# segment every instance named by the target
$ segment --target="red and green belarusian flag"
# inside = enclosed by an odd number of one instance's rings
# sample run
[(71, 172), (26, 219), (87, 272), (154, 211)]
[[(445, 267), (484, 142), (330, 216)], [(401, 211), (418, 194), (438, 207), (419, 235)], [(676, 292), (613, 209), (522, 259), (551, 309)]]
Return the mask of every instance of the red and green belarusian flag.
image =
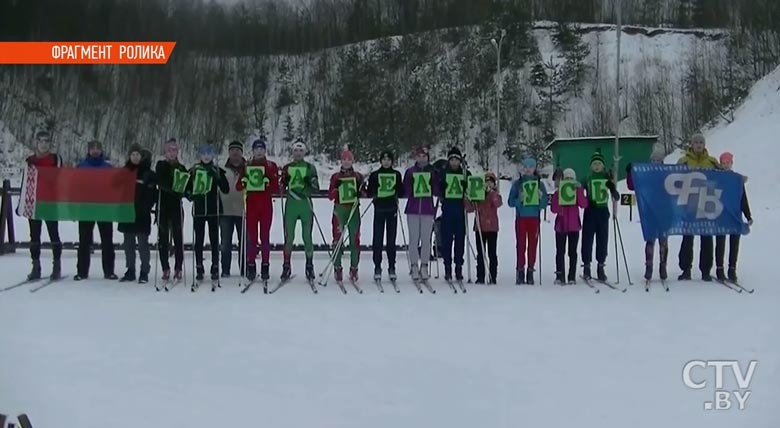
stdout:
[(135, 222), (134, 200), (135, 196), (136, 173), (124, 168), (102, 168), (98, 169), (76, 168), (38, 168), (30, 166), (27, 171), (22, 187), (19, 210), (19, 215), (30, 219), (52, 221), (99, 221), (125, 223)]

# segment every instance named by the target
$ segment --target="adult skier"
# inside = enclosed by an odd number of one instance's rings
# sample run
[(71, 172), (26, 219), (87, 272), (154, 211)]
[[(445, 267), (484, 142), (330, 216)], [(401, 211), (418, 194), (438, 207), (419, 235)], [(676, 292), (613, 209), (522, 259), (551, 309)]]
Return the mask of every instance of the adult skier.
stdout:
[(610, 175), (605, 170), (605, 159), (598, 149), (591, 157), (591, 172), (582, 183), (588, 198), (588, 206), (584, 209), (581, 252), (583, 264), (583, 277), (588, 281), (592, 277), (590, 265), (592, 261), (593, 244), (595, 238), (597, 268), (597, 279), (602, 282), (606, 282), (605, 264), (608, 252), (610, 211), (608, 204), (611, 196), (614, 213), (617, 208), (617, 201), (621, 198)]
[(283, 282), (291, 278), (291, 271), (290, 262), (297, 223), (301, 222), (306, 261), (305, 275), (308, 280), (313, 281), (315, 277), (313, 262), (313, 255), (314, 249), (312, 239), (313, 216), (311, 195), (319, 190), (319, 183), (316, 169), (314, 165), (304, 160), (307, 150), (305, 143), (299, 137), (292, 147), (292, 161), (283, 167), (282, 174), (282, 189), (286, 197), (284, 222), (285, 238), (284, 260), (281, 278)]
[(534, 276), (541, 217), (541, 212), (547, 207), (549, 199), (546, 187), (542, 182), (537, 170), (537, 161), (531, 157), (522, 161), (520, 172), (520, 176), (513, 184), (508, 197), (508, 206), (515, 208), (516, 213), (515, 228), (517, 257), (516, 266), (516, 284), (534, 284)]
[(391, 281), (396, 281), (396, 238), (397, 232), (399, 199), (403, 197), (403, 186), (401, 173), (393, 168), (394, 156), (391, 151), (383, 151), (380, 157), (381, 167), (369, 175), (367, 189), (369, 197), (373, 199), (374, 212), (373, 229), (373, 240), (372, 244), (374, 268), (374, 281), (381, 281), (382, 267), (382, 250), (384, 245), (387, 256), (388, 276)]
[(273, 207), (272, 198), (279, 190), (279, 174), (277, 164), (267, 159), (267, 148), (265, 136), (253, 141), (252, 148), (252, 159), (247, 165), (252, 173), (247, 174), (247, 169), (243, 169), (236, 188), (242, 191), (248, 187), (256, 189), (247, 191), (247, 214), (246, 226), (247, 230), (246, 265), (246, 276), (251, 281), (255, 279), (257, 274), (256, 263), (258, 236), (258, 230), (261, 249), (261, 279), (266, 282), (269, 278), (270, 233), (273, 217)]
[[(726, 235), (721, 235), (716, 237), (715, 253), (716, 257), (716, 278), (721, 282), (725, 281), (738, 282), (738, 277), (736, 268), (738, 259), (740, 240), (740, 234), (729, 235), (729, 243), (728, 276), (724, 271), (724, 260), (726, 248)], [(747, 220), (749, 226), (752, 226), (753, 220), (744, 183), (748, 178), (743, 176), (743, 189), (741, 203), (741, 212)], [(723, 169), (731, 172), (734, 162), (734, 155), (728, 151), (720, 155), (720, 163)]]
[(164, 150), (165, 159), (157, 162), (155, 170), (160, 192), (157, 212), (158, 234), (158, 252), (163, 272), (162, 277), (163, 282), (171, 281), (169, 260), (170, 252), (170, 241), (173, 240), (175, 261), (173, 279), (178, 282), (182, 279), (183, 255), (183, 219), (182, 198), (186, 190), (188, 175), (188, 171), (178, 160), (179, 147), (176, 140), (172, 138), (165, 143)]
[(445, 281), (452, 281), (452, 267), (453, 261), (455, 266), (455, 279), (459, 282), (463, 280), (463, 269), (466, 232), (466, 213), (464, 203), (467, 180), (466, 176), (471, 174), (463, 170), (462, 164), (462, 154), (458, 148), (452, 148), (448, 153), (448, 164), (440, 178), (440, 192), (442, 217), (447, 220), (442, 221), (441, 229), (442, 235), (443, 258)]
[[(77, 253), (77, 273), (73, 279), (79, 281), (88, 278), (91, 258), (91, 249), (94, 238), (93, 234), (96, 223), (101, 241), (101, 254), (104, 279), (113, 280), (119, 279), (114, 271), (115, 267), (115, 251), (113, 241), (113, 223), (109, 222), (81, 221), (78, 223), (79, 233), (79, 245)], [(102, 144), (96, 140), (88, 142), (88, 156), (78, 164), (77, 168), (113, 168), (104, 155)]]
[[(668, 239), (669, 238), (658, 238), (659, 251), (659, 278), (664, 282), (667, 278)], [(645, 242), (645, 270), (644, 279), (648, 281), (652, 280), (654, 263), (653, 261), (655, 249), (655, 240), (651, 240)], [(651, 153), (650, 160), (651, 164), (663, 164), (665, 154), (662, 147), (656, 146)], [(631, 171), (632, 165), (630, 162), (626, 168), (626, 182), (629, 190), (634, 191), (635, 187)]]
[[(221, 276), (225, 278), (231, 276), (232, 254), (232, 248), (234, 232), (238, 237), (239, 248), (242, 248), (243, 237), (244, 203), (244, 196), (239, 185), (239, 178), (245, 166), (246, 162), (243, 156), (243, 144), (238, 141), (232, 141), (229, 145), (229, 156), (224, 166), (225, 174), (230, 190), (226, 193), (220, 193), (223, 212), (220, 218), (220, 231), (221, 253), (220, 258), (222, 269)], [(244, 261), (239, 261), (240, 271), (243, 276), (244, 268)]]
[[(28, 167), (41, 168), (57, 168), (62, 167), (62, 160), (59, 155), (51, 152), (51, 135), (45, 131), (40, 131), (36, 133), (35, 153), (25, 159)], [(44, 221), (40, 220), (29, 219), (30, 241), (30, 252), (32, 263), (32, 269), (30, 273), (27, 277), (28, 281), (33, 281), (41, 279), (42, 272), (40, 259), (41, 253), (41, 237)], [(61, 263), (62, 245), (59, 234), (58, 221), (45, 221), (45, 223), (52, 249), (53, 262), (52, 267), (51, 280), (57, 280), (61, 278)]]
[(433, 166), (429, 164), (429, 155), (425, 149), (421, 148), (416, 151), (416, 163), (405, 171), (403, 182), (404, 194), (407, 198), (407, 202), (405, 210), (409, 232), (408, 253), (410, 262), (411, 276), (414, 281), (422, 280), (427, 281), (429, 276), (428, 265), (431, 255), (431, 244), (433, 224), (436, 211), (433, 199), (434, 194), (438, 194), (438, 178), (435, 173)]
[(141, 263), (137, 282), (142, 284), (147, 283), (150, 270), (150, 253), (149, 236), (151, 232), (151, 212), (157, 202), (158, 192), (154, 184), (155, 182), (154, 174), (151, 169), (151, 153), (137, 144), (132, 144), (129, 150), (128, 158), (124, 168), (136, 173), (136, 184), (134, 206), (136, 220), (132, 223), (118, 223), (118, 231), (124, 234), (123, 246), (127, 271), (119, 282), (130, 282), (136, 280), (136, 248), (138, 251)]
[[(690, 147), (682, 157), (678, 160), (678, 164), (687, 166), (692, 168), (707, 169), (721, 169), (718, 160), (710, 156), (706, 148), (706, 141), (704, 136), (700, 134), (696, 134), (691, 139), (691, 143)], [(699, 256), (699, 266), (702, 276), (702, 280), (706, 282), (712, 282), (711, 270), (713, 263), (713, 240), (712, 236), (700, 236), (700, 240), (701, 244)], [(691, 271), (693, 263), (693, 252), (694, 236), (690, 235), (683, 236), (681, 247), (679, 251), (679, 266), (682, 272), (679, 276), (677, 280), (691, 280)]]
[(220, 203), (219, 192), (225, 193), (229, 192), (229, 185), (224, 170), (213, 162), (216, 154), (213, 146), (208, 144), (199, 149), (200, 162), (194, 165), (190, 170), (190, 177), (188, 189), (192, 195), (193, 205), (193, 226), (195, 234), (195, 242), (194, 247), (196, 266), (196, 281), (203, 281), (205, 272), (203, 261), (203, 254), (206, 224), (208, 226), (208, 233), (211, 246), (211, 265), (210, 269), (211, 281), (219, 281), (219, 217), (222, 213), (222, 207)]
[[(341, 152), (341, 170), (331, 176), (330, 181), (328, 196), (334, 203), (334, 213), (339, 221), (340, 231), (349, 235), (350, 257), (350, 279), (353, 283), (358, 281), (358, 270), (360, 249), (357, 240), (357, 232), (360, 227), (360, 205), (359, 201), (360, 191), (363, 186), (363, 176), (353, 169), (354, 156), (348, 149)], [(338, 283), (343, 282), (342, 255), (346, 243), (342, 241), (342, 245), (338, 247), (333, 255), (334, 277)]]

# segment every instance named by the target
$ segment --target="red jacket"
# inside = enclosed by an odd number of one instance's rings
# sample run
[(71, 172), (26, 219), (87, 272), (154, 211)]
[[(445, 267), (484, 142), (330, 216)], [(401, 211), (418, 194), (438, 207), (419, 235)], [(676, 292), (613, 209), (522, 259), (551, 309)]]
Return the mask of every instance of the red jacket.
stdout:
[(342, 170), (336, 173), (331, 176), (328, 195), (329, 199), (340, 205), (351, 207), (353, 204), (342, 204), (339, 198), (339, 192), (338, 190), (341, 179), (346, 178), (354, 177), (356, 180), (358, 195), (360, 198), (363, 186), (363, 176), (352, 169), (346, 171)]
[(60, 156), (56, 154), (50, 153), (43, 156), (33, 155), (29, 156), (26, 160), (27, 164), (31, 166), (34, 166), (39, 168), (44, 167), (62, 167), (62, 160)]
[[(498, 232), (499, 228), (498, 212), (498, 208), (502, 206), (503, 202), (501, 195), (496, 191), (490, 191), (486, 193), (486, 197), (484, 201), (476, 202), (465, 202), (466, 212), (475, 212), (475, 205), (478, 212), (480, 223), (480, 229), (484, 232)], [(476, 217), (475, 222), (474, 230), (477, 231), (476, 222)]]
[[(251, 210), (272, 210), (272, 196), (279, 193), (279, 174), (278, 165), (264, 157), (263, 159), (254, 159), (246, 164), (246, 166), (263, 166), (265, 169), (264, 174), (268, 182), (264, 191), (247, 192), (247, 211)], [(239, 178), (236, 184), (236, 188), (239, 192), (244, 190), (243, 177), (244, 179), (246, 170), (244, 167), (239, 174)]]

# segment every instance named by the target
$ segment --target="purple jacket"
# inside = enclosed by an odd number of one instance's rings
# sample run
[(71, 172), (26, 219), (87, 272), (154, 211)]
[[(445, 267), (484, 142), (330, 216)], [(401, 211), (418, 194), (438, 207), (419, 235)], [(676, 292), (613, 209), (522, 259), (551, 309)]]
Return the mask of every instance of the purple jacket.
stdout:
[(555, 229), (556, 233), (578, 232), (581, 230), (580, 211), (588, 206), (588, 200), (585, 194), (583, 187), (579, 186), (577, 189), (577, 195), (576, 204), (571, 206), (561, 206), (559, 203), (559, 196), (557, 190), (551, 200), (551, 211), (557, 215), (555, 221)]
[(416, 164), (406, 170), (403, 179), (404, 192), (408, 199), (405, 211), (405, 214), (435, 216), (435, 210), (433, 196), (429, 197), (418, 198), (414, 197), (413, 186), (413, 174), (419, 172), (431, 172), (431, 177), (432, 195), (438, 194), (436, 174), (434, 168), (431, 164), (421, 167)]

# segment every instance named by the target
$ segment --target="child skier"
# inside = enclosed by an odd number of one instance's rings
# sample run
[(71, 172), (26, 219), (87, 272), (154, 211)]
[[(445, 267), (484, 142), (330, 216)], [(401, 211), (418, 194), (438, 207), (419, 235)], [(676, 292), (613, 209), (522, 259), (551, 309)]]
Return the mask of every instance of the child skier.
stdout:
[(157, 201), (157, 190), (154, 186), (154, 174), (151, 170), (151, 153), (141, 148), (139, 144), (133, 144), (130, 148), (125, 168), (136, 173), (136, 185), (134, 206), (135, 212), (135, 221), (131, 223), (119, 223), (118, 231), (124, 234), (123, 246), (127, 270), (119, 282), (130, 282), (136, 280), (136, 247), (139, 253), (141, 264), (137, 282), (142, 284), (147, 283), (150, 270), (150, 255), (149, 236), (151, 232), (151, 212)]
[[(737, 282), (738, 278), (736, 268), (738, 258), (740, 239), (740, 234), (729, 235), (729, 256), (728, 277), (724, 271), (724, 259), (726, 248), (726, 235), (716, 236), (716, 246), (715, 250), (716, 260), (716, 276), (717, 280), (722, 282), (727, 280), (733, 282)], [(748, 225), (752, 227), (753, 221), (744, 183), (747, 177), (743, 177), (743, 190), (741, 202), (741, 209), (742, 213), (748, 221)], [(734, 157), (730, 152), (726, 152), (721, 155), (719, 160), (722, 168), (729, 171), (732, 171)]]
[[(587, 208), (588, 202), (581, 184), (576, 179), (576, 174), (573, 169), (567, 168), (562, 172), (561, 177), (558, 181), (558, 189), (551, 198), (551, 212), (557, 215), (555, 221), (556, 243), (556, 277), (555, 284), (576, 284), (577, 258), (577, 247), (581, 228), (580, 209)], [(568, 254), (569, 262), (568, 276), (566, 277), (565, 254)], [(568, 251), (565, 250), (568, 242)], [(574, 185), (573, 191), (571, 185)]]
[[(219, 218), (223, 209), (221, 205), (218, 191), (225, 193), (229, 192), (229, 185), (223, 169), (214, 164), (215, 150), (213, 146), (206, 144), (199, 149), (200, 162), (190, 169), (190, 178), (188, 190), (192, 195), (193, 205), (193, 225), (195, 236), (194, 248), (196, 265), (196, 281), (204, 280), (203, 252), (205, 237), (205, 228), (208, 223), (208, 231), (211, 248), (211, 265), (210, 272), (212, 281), (219, 281)], [(207, 179), (202, 183), (198, 183), (198, 177), (201, 172), (205, 172)]]
[(421, 148), (415, 152), (416, 163), (405, 171), (403, 182), (403, 192), (407, 199), (405, 211), (409, 233), (408, 252), (412, 279), (416, 281), (420, 280), (427, 281), (429, 276), (428, 265), (431, 255), (431, 242), (434, 219), (436, 212), (433, 200), (433, 195), (438, 193), (438, 179), (433, 167), (429, 162), (429, 155), (425, 149)]
[[(79, 221), (78, 225), (79, 229), (79, 245), (77, 253), (77, 274), (73, 277), (74, 281), (79, 281), (88, 278), (91, 258), (91, 249), (93, 241), (93, 233), (96, 223), (101, 241), (101, 254), (104, 279), (113, 280), (119, 279), (114, 271), (115, 267), (115, 251), (113, 241), (113, 223), (109, 222)], [(104, 155), (102, 144), (98, 141), (94, 140), (88, 143), (88, 156), (78, 164), (77, 168), (113, 168)]]
[(304, 160), (307, 148), (303, 140), (298, 138), (292, 147), (292, 161), (284, 166), (282, 173), (282, 189), (286, 195), (285, 216), (284, 220), (285, 244), (283, 269), (281, 277), (282, 281), (288, 280), (291, 276), (290, 260), (297, 223), (300, 219), (302, 226), (302, 234), (306, 257), (306, 278), (310, 281), (314, 280), (312, 229), (313, 223), (313, 214), (311, 198), (311, 194), (319, 190), (319, 183), (316, 169), (314, 165)]
[(516, 269), (516, 284), (534, 284), (534, 276), (541, 217), (540, 213), (548, 206), (548, 194), (537, 172), (537, 160), (528, 157), (521, 163), (520, 176), (513, 184), (508, 197), (508, 206), (515, 208), (516, 213), (515, 228), (517, 256)]
[[(341, 232), (349, 234), (350, 258), (350, 281), (357, 282), (358, 278), (359, 255), (360, 249), (356, 238), (360, 225), (359, 191), (363, 186), (363, 176), (353, 169), (354, 156), (348, 149), (341, 152), (341, 170), (331, 176), (328, 196), (334, 203), (334, 213), (338, 219)], [(341, 245), (334, 254), (334, 277), (337, 282), (343, 281), (342, 263), (341, 259), (346, 242)]]
[(583, 277), (587, 280), (591, 279), (591, 267), (593, 246), (595, 237), (597, 268), (597, 280), (602, 281), (608, 281), (604, 269), (608, 252), (609, 226), (610, 213), (608, 203), (611, 195), (613, 206), (613, 212), (615, 212), (617, 202), (620, 198), (611, 177), (605, 170), (605, 159), (598, 149), (591, 157), (591, 174), (582, 182), (588, 198), (588, 205), (584, 212), (583, 218), (582, 241), (581, 249), (583, 264)]
[[(51, 152), (51, 137), (49, 133), (45, 131), (40, 131), (36, 133), (36, 141), (35, 154), (27, 157), (26, 162), (29, 167), (40, 168), (47, 168), (51, 167), (56, 168), (62, 167), (62, 160), (60, 156)], [(41, 265), (40, 261), (41, 251), (41, 236), (44, 221), (29, 218), (30, 242), (30, 252), (32, 263), (32, 269), (30, 273), (27, 277), (27, 281), (35, 281), (41, 279)], [(59, 280), (61, 277), (61, 263), (62, 245), (59, 234), (58, 226), (58, 222), (54, 221), (45, 221), (46, 228), (48, 232), (52, 248), (53, 262), (51, 280)], [(20, 215), (18, 209), (16, 214)]]
[[(477, 215), (475, 218), (474, 226), (477, 248), (477, 275), (476, 284), (485, 284), (485, 275), (486, 267), (484, 263), (485, 258), (483, 248), (487, 245), (487, 253), (489, 260), (489, 284), (496, 284), (497, 278), (497, 240), (499, 227), (498, 210), (503, 204), (502, 198), (500, 194), (497, 190), (497, 178), (495, 174), (491, 172), (486, 172), (485, 177), (486, 196), (484, 201), (467, 203), (467, 211), (472, 212), (476, 211)], [(479, 225), (476, 223), (479, 219)]]
[(399, 199), (403, 197), (402, 174), (393, 168), (394, 156), (391, 151), (383, 151), (380, 158), (382, 167), (370, 174), (368, 181), (368, 195), (373, 198), (374, 212), (372, 250), (373, 248), (374, 276), (374, 281), (381, 281), (382, 247), (385, 246), (388, 262), (388, 278), (394, 282), (397, 278), (395, 266), (396, 258), (396, 240), (398, 217), (398, 207)]
[[(668, 238), (658, 238), (659, 248), (659, 278), (664, 282), (667, 278)], [(649, 282), (652, 278), (655, 240), (646, 241), (645, 248), (645, 270), (644, 279)], [(650, 161), (654, 164), (662, 164), (664, 160), (664, 151), (660, 146), (656, 146), (651, 154)], [(630, 162), (626, 168), (626, 183), (629, 190), (634, 191), (635, 188), (631, 171), (632, 165)]]
[(261, 247), (261, 280), (266, 281), (270, 278), (269, 271), (270, 245), (270, 230), (273, 218), (273, 207), (272, 198), (279, 190), (278, 165), (266, 158), (267, 152), (266, 140), (263, 136), (252, 143), (252, 160), (248, 163), (247, 167), (262, 167), (262, 175), (248, 176), (244, 168), (236, 187), (242, 192), (250, 182), (257, 181), (262, 182), (263, 190), (247, 191), (246, 222), (247, 233), (246, 246), (246, 276), (250, 281), (255, 279), (257, 274), (256, 263), (258, 236), (258, 230)]
[(166, 142), (164, 149), (165, 159), (157, 162), (155, 171), (160, 191), (157, 212), (159, 256), (163, 272), (162, 277), (163, 282), (171, 281), (169, 260), (170, 252), (170, 242), (172, 238), (174, 245), (174, 280), (179, 282), (182, 278), (182, 271), (184, 254), (183, 249), (183, 211), (181, 201), (186, 189), (175, 186), (174, 178), (176, 172), (187, 174), (187, 169), (178, 161), (178, 145), (175, 139), (171, 139)]
[[(444, 269), (446, 281), (452, 281), (452, 265), (454, 261), (455, 267), (455, 279), (459, 282), (463, 280), (463, 270), (466, 230), (466, 217), (464, 203), (468, 172), (462, 168), (462, 154), (458, 148), (452, 148), (448, 153), (448, 164), (440, 178), (440, 192), (442, 216), (445, 220), (441, 224)], [(453, 258), (453, 243), (454, 245), (454, 259)]]

